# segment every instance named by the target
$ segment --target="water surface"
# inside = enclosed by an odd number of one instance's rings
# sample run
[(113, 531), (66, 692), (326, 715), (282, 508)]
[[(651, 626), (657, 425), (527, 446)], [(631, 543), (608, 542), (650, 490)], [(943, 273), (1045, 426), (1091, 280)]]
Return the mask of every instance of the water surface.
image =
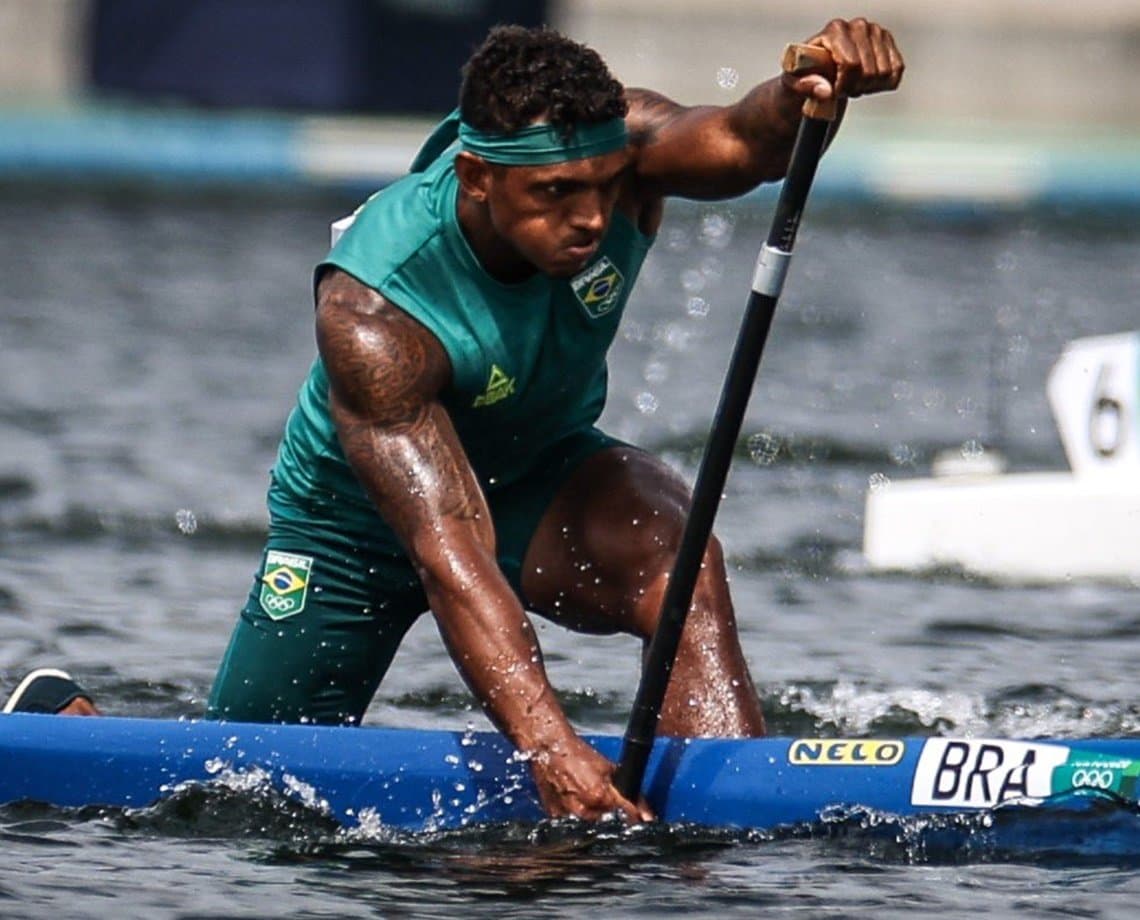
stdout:
[[(872, 574), (860, 559), (863, 502), (869, 482), (925, 475), (935, 452), (975, 441), (1002, 447), (1015, 470), (1063, 468), (1065, 462), (1044, 397), (1044, 375), (1068, 338), (1135, 329), (1140, 220), (1051, 213), (940, 213), (835, 205), (810, 208), (717, 523), (727, 553), (745, 648), (778, 734), (1140, 735), (1133, 676), (1140, 624), (1135, 584), (1001, 584), (952, 573)], [(325, 252), (328, 222), (355, 206), (344, 194), (150, 190), (67, 186), (0, 188), (0, 261), (5, 279), (0, 334), (0, 681), (9, 688), (29, 666), (64, 666), (82, 678), (109, 712), (174, 718), (198, 713), (259, 556), (266, 477), (286, 414), (313, 353), (310, 268)], [(782, 835), (722, 836), (685, 828), (623, 833), (546, 827), (415, 838), (344, 832), (274, 797), (212, 791), (139, 812), (61, 811), (25, 804), (0, 810), (7, 868), (0, 870), (0, 913), (16, 916), (455, 916), (728, 914), (899, 915), (922, 909), (944, 916), (1001, 915), (1123, 916), (1140, 892), (1132, 861), (1070, 853), (1032, 858), (1004, 850), (981, 830), (952, 839), (909, 825), (873, 833), (858, 823)], [(767, 222), (770, 199), (735, 205), (674, 205), (612, 353), (608, 430), (651, 448), (693, 476)], [(551, 675), (576, 723), (587, 732), (621, 732), (632, 698), (637, 648), (627, 640), (578, 637), (540, 623)], [(426, 617), (411, 634), (367, 717), (373, 724), (486, 728)], [(1132, 814), (1103, 818), (1133, 834)]]

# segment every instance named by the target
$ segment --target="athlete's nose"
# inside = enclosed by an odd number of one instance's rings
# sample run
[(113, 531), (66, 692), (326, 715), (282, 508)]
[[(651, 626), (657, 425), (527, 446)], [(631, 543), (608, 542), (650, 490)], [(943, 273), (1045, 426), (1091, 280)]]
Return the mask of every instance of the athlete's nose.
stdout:
[(600, 192), (586, 192), (576, 198), (570, 217), (571, 225), (577, 230), (589, 232), (593, 236), (600, 236), (605, 229), (609, 216), (609, 203)]

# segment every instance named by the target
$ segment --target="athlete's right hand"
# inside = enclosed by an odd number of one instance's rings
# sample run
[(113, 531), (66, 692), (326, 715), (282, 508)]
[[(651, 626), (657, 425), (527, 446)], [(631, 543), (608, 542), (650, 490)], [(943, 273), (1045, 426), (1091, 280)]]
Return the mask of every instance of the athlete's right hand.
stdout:
[(550, 749), (534, 752), (531, 757), (531, 767), (542, 805), (550, 817), (575, 817), (589, 821), (596, 821), (616, 813), (628, 822), (643, 823), (653, 821), (655, 816), (642, 797), (636, 804), (623, 797), (613, 783), (615, 766), (579, 737), (573, 736)]
[(853, 97), (895, 90), (899, 85), (905, 69), (905, 64), (892, 34), (878, 23), (860, 17), (852, 20), (832, 19), (820, 32), (808, 39), (806, 43), (827, 49), (835, 66), (834, 83), (819, 74), (783, 74), (784, 85), (797, 94), (822, 101), (836, 96)]

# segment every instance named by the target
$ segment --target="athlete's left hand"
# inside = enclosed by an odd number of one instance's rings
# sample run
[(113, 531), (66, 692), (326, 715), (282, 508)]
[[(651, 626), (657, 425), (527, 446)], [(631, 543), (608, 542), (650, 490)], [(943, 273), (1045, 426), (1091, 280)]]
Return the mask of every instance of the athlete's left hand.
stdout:
[(834, 82), (819, 74), (796, 76), (785, 74), (783, 80), (788, 89), (802, 96), (822, 100), (838, 97), (852, 97), (895, 90), (902, 79), (905, 63), (891, 33), (879, 24), (863, 18), (850, 20), (834, 19), (805, 43), (825, 48), (830, 53), (835, 65)]

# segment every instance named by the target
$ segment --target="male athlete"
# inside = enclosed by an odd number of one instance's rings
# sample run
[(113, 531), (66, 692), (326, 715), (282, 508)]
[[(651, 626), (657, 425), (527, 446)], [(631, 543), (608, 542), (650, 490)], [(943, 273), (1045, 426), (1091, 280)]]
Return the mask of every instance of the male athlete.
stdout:
[[(240, 721), (359, 724), (408, 627), (429, 608), (457, 668), (494, 724), (529, 758), (542, 803), (552, 816), (650, 818), (645, 802), (627, 802), (612, 785), (613, 766), (576, 735), (548, 681), (528, 609), (574, 630), (651, 636), (686, 514), (689, 488), (664, 462), (595, 428), (606, 394), (606, 355), (645, 255), (658, 231), (666, 195), (711, 199), (735, 196), (784, 174), (805, 98), (851, 97), (896, 88), (904, 65), (891, 34), (872, 22), (834, 20), (809, 41), (828, 50), (837, 65), (834, 86), (821, 76), (775, 77), (726, 107), (684, 107), (648, 90), (622, 89), (596, 53), (550, 30), (497, 27), (464, 67), (458, 114), (436, 129), (406, 177), (367, 200), (315, 274), (318, 355), (287, 424), (268, 493), (271, 525), (262, 565), (221, 664), (209, 701), (210, 717)], [(666, 735), (759, 736), (765, 731), (762, 710), (739, 645), (720, 546), (709, 545), (658, 729)]]

